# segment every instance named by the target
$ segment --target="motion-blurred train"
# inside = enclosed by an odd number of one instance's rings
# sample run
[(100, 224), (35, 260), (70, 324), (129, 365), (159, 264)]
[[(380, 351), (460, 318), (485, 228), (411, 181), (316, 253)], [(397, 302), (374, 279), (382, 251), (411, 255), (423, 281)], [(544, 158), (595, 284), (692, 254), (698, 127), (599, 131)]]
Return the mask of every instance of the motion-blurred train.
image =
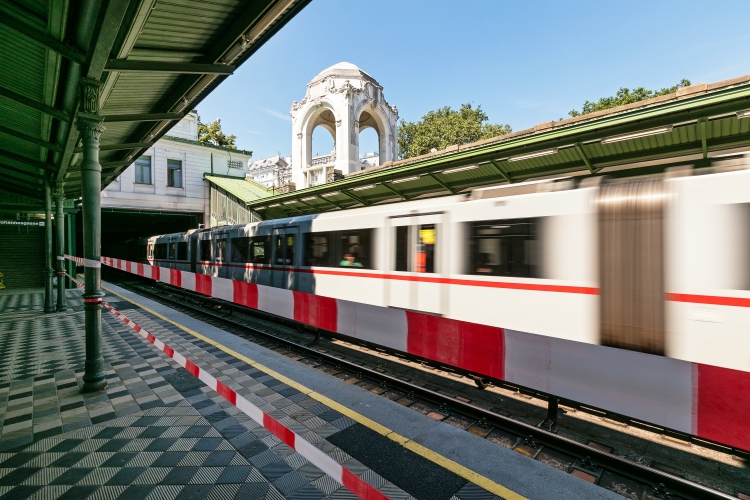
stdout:
[(658, 175), (624, 178), (564, 178), (482, 188), (464, 194), (157, 236), (131, 241), (129, 260), (185, 271), (196, 290), (200, 273), (231, 300), (245, 303), (249, 294), (240, 287), (254, 286), (252, 307), (475, 374), (500, 380), (750, 451), (750, 213), (750, 170), (744, 157), (702, 168), (676, 167)]
[(129, 260), (390, 308), (396, 308), (546, 336), (627, 349), (742, 370), (750, 372), (750, 308), (730, 306), (750, 300), (750, 172), (743, 161), (710, 169), (675, 168), (665, 174), (619, 180), (597, 178), (547, 180), (473, 190), (470, 194), (415, 201), (142, 238), (132, 242)]

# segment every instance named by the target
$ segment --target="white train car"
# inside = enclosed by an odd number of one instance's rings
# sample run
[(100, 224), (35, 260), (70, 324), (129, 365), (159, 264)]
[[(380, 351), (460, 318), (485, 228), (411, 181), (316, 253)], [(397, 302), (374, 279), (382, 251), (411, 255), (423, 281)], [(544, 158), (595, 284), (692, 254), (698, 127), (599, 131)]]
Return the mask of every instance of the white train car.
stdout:
[(147, 248), (149, 264), (257, 284), (268, 303), (260, 309), (484, 376), (499, 379), (744, 449), (750, 449), (750, 232), (750, 172), (742, 161), (699, 171), (682, 168), (651, 177), (608, 180), (600, 178), (548, 180), (473, 190), (472, 194), (451, 196), (152, 237)]

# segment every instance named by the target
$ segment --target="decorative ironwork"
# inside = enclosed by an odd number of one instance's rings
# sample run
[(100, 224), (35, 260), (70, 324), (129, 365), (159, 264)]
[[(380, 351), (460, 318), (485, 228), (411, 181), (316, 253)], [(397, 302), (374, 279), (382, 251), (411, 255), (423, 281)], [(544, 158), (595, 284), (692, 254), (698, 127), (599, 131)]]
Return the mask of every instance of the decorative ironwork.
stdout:
[(101, 82), (83, 77), (80, 82), (81, 97), (80, 102), (80, 111), (89, 114), (99, 114), (100, 111), (99, 106), (99, 94)]

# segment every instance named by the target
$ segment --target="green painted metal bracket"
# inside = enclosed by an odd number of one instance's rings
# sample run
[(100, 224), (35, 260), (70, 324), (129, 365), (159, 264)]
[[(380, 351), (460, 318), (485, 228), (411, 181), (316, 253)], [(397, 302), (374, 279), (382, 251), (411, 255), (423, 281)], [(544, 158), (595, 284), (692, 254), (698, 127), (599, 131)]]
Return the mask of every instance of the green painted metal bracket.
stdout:
[(489, 163), (493, 166), (497, 173), (499, 173), (508, 183), (512, 183), (514, 182), (510, 177), (498, 164), (495, 160), (490, 160)]
[(321, 211), (321, 209), (319, 208), (317, 208), (299, 199), (295, 200), (295, 201), (301, 204), (306, 206), (314, 211)]
[(370, 204), (371, 203), (367, 202), (359, 196), (355, 195), (347, 190), (341, 189), (340, 192), (345, 195), (358, 202), (364, 205), (365, 206), (369, 206)]
[(22, 140), (26, 142), (29, 142), (53, 151), (59, 152), (63, 149), (57, 145), (44, 140), (39, 138), (34, 137), (0, 125), (0, 132), (13, 136)]
[(708, 120), (705, 116), (698, 119), (700, 137), (701, 141), (701, 145), (703, 157), (703, 159), (707, 159), (707, 145), (706, 128)]
[(434, 174), (430, 172), (428, 175), (431, 178), (437, 183), (447, 190), (452, 194), (455, 194), (456, 190), (452, 188), (446, 183), (442, 181)]
[(594, 168), (584, 152), (583, 149), (582, 143), (576, 141), (575, 148), (579, 156), (591, 173), (595, 173), (596, 169)]
[(131, 72), (150, 72), (165, 73), (188, 74), (202, 74), (233, 75), (236, 66), (221, 64), (181, 63), (179, 62), (153, 61), (135, 61), (111, 59), (107, 61), (104, 71)]
[(55, 171), (56, 169), (54, 166), (47, 163), (14, 153), (0, 148), (0, 156), (1, 156), (38, 168), (49, 171)]
[(16, 93), (6, 88), (0, 87), (0, 95), (21, 104), (66, 122), (70, 121), (70, 116), (66, 113), (49, 106)]
[[(139, 142), (137, 143), (109, 144), (101, 145), (99, 149), (100, 151), (113, 150), (125, 150), (146, 148), (150, 148), (153, 144), (144, 142)], [(78, 147), (74, 148), (74, 153), (81, 153), (83, 148)]]
[(86, 60), (86, 54), (82, 51), (76, 48), (66, 44), (30, 25), (3, 8), (3, 14), (0, 18), (0, 22), (9, 28), (25, 36), (46, 48), (51, 50), (68, 59), (79, 64), (84, 64)]
[(151, 121), (174, 120), (180, 120), (185, 117), (185, 113), (142, 113), (140, 114), (119, 114), (101, 115), (104, 119), (105, 122), (142, 122)]
[(318, 198), (331, 205), (332, 205), (338, 209), (342, 210), (345, 208), (343, 207), (337, 203), (333, 202), (333, 201), (328, 199), (328, 197), (318, 196)]
[(409, 199), (403, 194), (391, 186), (389, 182), (382, 182), (381, 185), (395, 194), (405, 201)]

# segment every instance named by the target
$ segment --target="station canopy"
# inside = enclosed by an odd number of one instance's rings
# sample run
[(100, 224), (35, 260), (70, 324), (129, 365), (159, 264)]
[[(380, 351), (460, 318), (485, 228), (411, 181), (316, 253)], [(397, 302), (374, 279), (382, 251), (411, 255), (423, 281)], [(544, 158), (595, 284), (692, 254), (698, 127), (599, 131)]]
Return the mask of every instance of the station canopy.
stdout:
[(44, 179), (65, 182), (65, 198), (77, 198), (81, 192), (80, 170), (81, 154), (77, 121), (80, 83), (84, 78), (101, 82), (99, 102), (106, 129), (101, 138), (102, 189), (220, 84), (307, 4), (309, 0), (90, 0), (0, 0), (0, 175), (0, 210), (30, 211), (44, 206)]
[(712, 157), (750, 150), (750, 75), (712, 84), (697, 84), (680, 89), (674, 93), (610, 109), (563, 120), (541, 123), (532, 128), (474, 143), (453, 146), (441, 151), (399, 161), (347, 175), (341, 180), (248, 202), (247, 207), (267, 219), (307, 214), (466, 192), (481, 186), (513, 183), (553, 177), (602, 175), (621, 176), (661, 172), (670, 165), (691, 164), (697, 167), (709, 166)]

